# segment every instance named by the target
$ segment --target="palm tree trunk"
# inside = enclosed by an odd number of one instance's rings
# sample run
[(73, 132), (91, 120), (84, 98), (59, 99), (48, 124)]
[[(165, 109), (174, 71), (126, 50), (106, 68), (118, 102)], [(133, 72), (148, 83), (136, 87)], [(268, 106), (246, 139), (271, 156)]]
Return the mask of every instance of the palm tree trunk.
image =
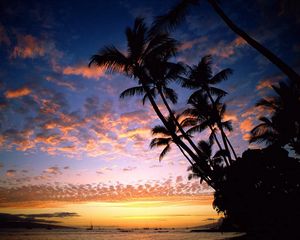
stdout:
[(231, 143), (226, 135), (225, 136), (228, 143), (235, 158), (237, 161), (237, 156), (235, 151)]
[[(190, 148), (182, 141), (179, 138), (176, 134), (177, 133), (172, 133), (171, 129), (169, 129), (169, 127), (165, 118), (161, 112), (160, 111), (154, 99), (153, 98), (149, 89), (146, 85), (142, 84), (148, 97), (151, 104), (155, 112), (165, 126), (172, 134), (173, 141), (185, 150), (192, 158), (196, 163), (198, 163), (199, 167), (204, 164), (200, 160)], [(214, 182), (211, 180), (210, 173), (206, 172), (202, 169), (201, 168), (198, 170), (202, 171), (199, 173), (203, 175), (201, 177), (206, 181), (208, 185), (215, 189), (214, 186)]]
[(176, 144), (181, 152), (191, 165), (193, 165), (193, 163), (190, 159), (186, 154), (182, 148), (180, 147), (181, 146)]
[(179, 130), (183, 136), (193, 148), (198, 154), (200, 156), (202, 153), (197, 147), (194, 143), (189, 137), (178, 122), (174, 115), (172, 110), (169, 105), (165, 97), (160, 88), (158, 88), (158, 91), (168, 111), (172, 119), (175, 123)]
[[(229, 166), (232, 161), (231, 154), (227, 143), (226, 136), (226, 135), (223, 128), (220, 120), (218, 119), (217, 121), (217, 125), (221, 132), (221, 135), (225, 149), (228, 153), (228, 160), (225, 158), (227, 160), (225, 161), (227, 166)], [(213, 106), (214, 109), (215, 107), (215, 102), (210, 93), (207, 89), (206, 91), (208, 96)], [(217, 111), (216, 108), (215, 110)]]
[(254, 48), (280, 69), (287, 77), (294, 81), (299, 83), (300, 79), (300, 76), (289, 66), (273, 53), (250, 36), (236, 25), (223, 11), (218, 4), (216, 0), (208, 0), (208, 1), (212, 7), (213, 7), (216, 12), (223, 20), (231, 30), (241, 37), (250, 45)]

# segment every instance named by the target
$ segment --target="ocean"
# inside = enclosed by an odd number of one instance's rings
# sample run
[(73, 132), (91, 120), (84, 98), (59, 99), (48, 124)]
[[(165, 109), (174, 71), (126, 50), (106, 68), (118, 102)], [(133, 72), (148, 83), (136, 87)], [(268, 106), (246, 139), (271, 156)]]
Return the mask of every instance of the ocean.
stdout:
[(129, 230), (114, 229), (112, 230), (94, 230), (90, 231), (85, 229), (59, 230), (54, 229), (52, 230), (5, 230), (1, 229), (0, 232), (0, 239), (3, 240), (222, 240), (241, 235), (240, 233), (230, 233), (208, 232), (190, 232), (190, 230), (174, 229), (167, 230), (163, 229), (159, 230), (139, 230), (141, 229)]

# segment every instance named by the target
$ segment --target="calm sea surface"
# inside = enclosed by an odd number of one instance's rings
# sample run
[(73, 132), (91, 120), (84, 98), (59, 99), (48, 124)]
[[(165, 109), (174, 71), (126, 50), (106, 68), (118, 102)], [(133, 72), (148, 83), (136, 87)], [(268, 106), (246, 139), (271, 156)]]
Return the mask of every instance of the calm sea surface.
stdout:
[(3, 240), (221, 240), (232, 237), (241, 235), (237, 233), (221, 233), (191, 232), (188, 230), (163, 230), (159, 231), (149, 230), (131, 230), (128, 232), (123, 232), (119, 230), (95, 230), (91, 231), (83, 230), (20, 230), (14, 230), (4, 231), (0, 230), (0, 239)]

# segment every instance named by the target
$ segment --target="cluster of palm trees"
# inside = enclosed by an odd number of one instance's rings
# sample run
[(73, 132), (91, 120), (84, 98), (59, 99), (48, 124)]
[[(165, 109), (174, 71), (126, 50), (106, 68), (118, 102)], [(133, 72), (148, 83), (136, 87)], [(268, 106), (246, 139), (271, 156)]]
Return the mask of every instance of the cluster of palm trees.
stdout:
[[(114, 46), (108, 46), (103, 48), (96, 54), (91, 57), (90, 66), (95, 65), (113, 72), (118, 72), (136, 81), (137, 85), (122, 92), (120, 96), (122, 98), (138, 95), (142, 97), (143, 104), (150, 103), (162, 124), (154, 127), (152, 133), (154, 137), (150, 143), (150, 147), (164, 147), (158, 159), (162, 160), (171, 149), (171, 145), (175, 145), (190, 164), (191, 173), (189, 178), (200, 178), (200, 182), (204, 181), (216, 191), (215, 201), (231, 208), (232, 204), (224, 204), (225, 198), (232, 199), (227, 193), (240, 195), (241, 189), (231, 188), (237, 176), (243, 178), (237, 166), (243, 166), (228, 137), (228, 133), (233, 130), (231, 121), (225, 121), (226, 104), (222, 101), (227, 92), (215, 86), (226, 79), (232, 74), (232, 69), (225, 69), (215, 74), (213, 73), (211, 56), (204, 56), (195, 66), (190, 66), (174, 61), (179, 44), (175, 39), (170, 36), (170, 31), (183, 20), (188, 8), (197, 4), (199, 0), (182, 0), (166, 14), (158, 17), (150, 27), (145, 24), (143, 18), (136, 18), (132, 28), (127, 28), (125, 32), (127, 41), (127, 53), (122, 52)], [(268, 117), (260, 117), (262, 122), (252, 130), (251, 142), (264, 142), (272, 146), (289, 147), (299, 154), (300, 150), (300, 114), (299, 110), (300, 98), (300, 78), (297, 73), (269, 50), (260, 44), (239, 28), (225, 15), (216, 0), (207, 0), (218, 14), (232, 30), (279, 68), (290, 80), (290, 84), (284, 83), (273, 87), (277, 95), (270, 99), (263, 99), (257, 104), (272, 110), (272, 115)], [(170, 87), (175, 83), (194, 91), (187, 100), (187, 109), (177, 114), (170, 106), (177, 104), (177, 93)], [(209, 138), (195, 143), (195, 136), (204, 131), (209, 131)], [(162, 101), (164, 109), (158, 105), (158, 101)], [(258, 179), (249, 185), (256, 186)], [(226, 181), (233, 178), (233, 182)], [(162, 114), (167, 111), (167, 115)], [(260, 155), (265, 157), (264, 153)]]
[[(222, 102), (222, 98), (228, 93), (214, 86), (214, 85), (228, 78), (232, 71), (231, 69), (225, 69), (214, 75), (212, 72), (212, 65), (211, 56), (204, 56), (197, 65), (189, 67), (184, 64), (170, 61), (175, 55), (179, 44), (175, 39), (171, 38), (169, 33), (160, 31), (154, 33), (152, 28), (147, 27), (142, 18), (136, 18), (133, 28), (126, 28), (127, 46), (127, 54), (123, 54), (121, 51), (114, 47), (105, 47), (92, 57), (90, 64), (94, 64), (100, 67), (104, 67), (114, 72), (120, 72), (131, 78), (135, 79), (138, 85), (121, 92), (120, 98), (137, 95), (141, 95), (144, 103), (148, 100), (162, 123), (162, 126), (155, 126), (152, 131), (154, 135), (160, 135), (151, 141), (150, 147), (165, 146), (160, 155), (160, 161), (171, 148), (171, 144), (175, 144), (192, 166), (195, 173), (208, 183), (211, 187), (216, 188), (216, 175), (214, 170), (224, 165), (229, 166), (237, 157), (235, 152), (225, 132), (232, 130), (231, 122), (223, 120), (226, 109), (226, 105)], [(188, 100), (189, 108), (181, 113), (177, 113), (171, 108), (170, 103), (175, 104), (177, 101), (177, 94), (169, 85), (174, 82), (179, 83), (183, 87), (195, 90)], [(207, 129), (211, 132), (209, 142), (194, 143), (193, 137), (196, 132), (201, 132)], [(164, 103), (165, 110), (168, 112), (168, 116), (164, 116), (157, 103), (157, 97)], [(211, 148), (216, 141), (218, 150), (212, 158), (212, 151), (208, 153), (207, 148)]]

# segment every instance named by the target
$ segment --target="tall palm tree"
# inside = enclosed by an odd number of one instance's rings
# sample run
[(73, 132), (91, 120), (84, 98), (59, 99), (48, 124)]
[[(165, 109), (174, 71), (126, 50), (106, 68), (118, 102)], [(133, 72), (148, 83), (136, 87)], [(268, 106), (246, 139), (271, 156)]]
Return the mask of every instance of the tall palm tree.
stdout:
[[(170, 132), (174, 141), (196, 162), (200, 164), (201, 160), (198, 157), (177, 135), (177, 134), (170, 129), (167, 121), (161, 112), (155, 101), (151, 88), (153, 80), (149, 74), (149, 70), (154, 59), (163, 61), (174, 55), (176, 52), (177, 43), (174, 39), (170, 38), (168, 34), (160, 32), (155, 35), (149, 34), (149, 30), (141, 18), (137, 18), (132, 29), (127, 27), (126, 31), (127, 43), (127, 54), (124, 54), (114, 46), (105, 47), (96, 54), (92, 56), (89, 66), (94, 65), (99, 67), (103, 67), (112, 72), (118, 72), (136, 80), (143, 91), (139, 88), (129, 90), (125, 95), (130, 93), (146, 93), (147, 96), (155, 112), (164, 125)], [(204, 171), (201, 171), (205, 178), (209, 178), (208, 173)]]
[[(183, 81), (183, 86), (192, 89), (198, 89), (190, 96), (189, 101), (194, 103), (198, 101), (202, 98), (204, 94), (207, 96), (211, 103), (211, 106), (215, 109), (210, 113), (216, 116), (213, 117), (217, 125), (220, 130), (224, 146), (228, 153), (229, 162), (233, 161), (232, 160), (229, 148), (230, 147), (233, 154), (235, 158), (238, 158), (229, 140), (224, 131), (222, 122), (219, 114), (221, 113), (224, 115), (225, 109), (221, 110), (227, 106), (224, 103), (221, 107), (220, 102), (217, 103), (214, 97), (215, 95), (219, 100), (228, 93), (218, 88), (213, 86), (227, 79), (232, 72), (232, 70), (228, 68), (221, 71), (214, 75), (213, 76), (212, 69), (212, 59), (210, 55), (206, 55), (208, 56), (203, 57), (198, 64), (190, 68), (189, 77)], [(194, 97), (195, 101), (192, 101)]]
[[(281, 59), (272, 52), (257, 41), (240, 28), (227, 16), (219, 5), (217, 0), (207, 0), (208, 2), (227, 25), (230, 29), (242, 38), (251, 46), (264, 56), (271, 62), (276, 66), (289, 78), (294, 81), (299, 83), (300, 77), (292, 68)], [(199, 4), (199, 0), (182, 0), (166, 14), (162, 16), (158, 16), (154, 24), (153, 28), (155, 31), (164, 30), (170, 30), (177, 26), (184, 18), (186, 14), (188, 9), (193, 5)]]

